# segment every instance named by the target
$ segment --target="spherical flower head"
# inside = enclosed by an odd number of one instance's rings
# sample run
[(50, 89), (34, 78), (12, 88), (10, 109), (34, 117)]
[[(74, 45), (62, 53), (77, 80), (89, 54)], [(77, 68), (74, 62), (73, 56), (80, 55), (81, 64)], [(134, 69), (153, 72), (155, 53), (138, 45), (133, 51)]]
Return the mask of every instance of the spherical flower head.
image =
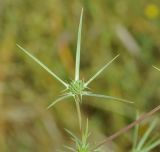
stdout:
[(74, 96), (81, 96), (82, 95), (85, 88), (85, 84), (83, 80), (78, 80), (76, 81), (71, 81), (70, 85), (68, 87), (69, 92)]

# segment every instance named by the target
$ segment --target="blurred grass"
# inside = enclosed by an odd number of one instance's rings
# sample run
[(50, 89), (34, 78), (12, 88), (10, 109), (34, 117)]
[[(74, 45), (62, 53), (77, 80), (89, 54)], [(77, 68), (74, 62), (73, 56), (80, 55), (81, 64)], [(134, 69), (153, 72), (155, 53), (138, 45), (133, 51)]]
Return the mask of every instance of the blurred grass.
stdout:
[[(62, 128), (67, 128), (74, 131), (78, 131), (75, 107), (71, 100), (57, 104), (52, 110), (46, 110), (46, 107), (58, 96), (62, 86), (58, 82), (45, 72), (31, 60), (22, 54), (16, 46), (16, 42), (27, 49), (45, 63), (63, 79), (68, 80), (73, 78), (77, 31), (80, 12), (82, 5), (84, 8), (84, 17), (82, 39), (81, 68), (81, 76), (86, 80), (100, 67), (114, 56), (119, 53), (121, 54), (119, 59), (100, 76), (91, 86), (97, 92), (119, 97), (135, 101), (135, 107), (143, 112), (151, 109), (159, 104), (160, 98), (160, 73), (151, 67), (154, 65), (160, 68), (160, 11), (160, 2), (155, 0), (150, 1), (140, 0), (121, 0), (117, 1), (109, 0), (90, 1), (88, 0), (78, 1), (70, 0), (66, 1), (50, 0), (43, 1), (19, 0), (6, 0), (0, 2), (0, 103), (0, 151), (5, 152), (15, 151), (18, 152), (42, 152), (49, 152), (61, 147), (61, 145), (68, 141), (68, 137)], [(92, 140), (97, 142), (107, 136), (134, 120), (135, 115), (135, 111), (134, 107), (98, 99), (94, 98), (84, 98), (83, 106), (84, 117), (89, 117), (90, 123), (90, 130), (94, 132)], [(125, 136), (115, 142), (112, 146), (115, 151), (126, 151), (133, 139), (129, 132)]]

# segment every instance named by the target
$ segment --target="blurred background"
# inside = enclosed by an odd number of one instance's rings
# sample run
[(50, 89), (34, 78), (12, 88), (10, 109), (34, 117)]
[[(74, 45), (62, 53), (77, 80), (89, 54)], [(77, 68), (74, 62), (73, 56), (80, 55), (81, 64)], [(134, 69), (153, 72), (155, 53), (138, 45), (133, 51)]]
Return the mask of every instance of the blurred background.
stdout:
[[(82, 38), (81, 61), (81, 78), (87, 80), (102, 66), (116, 55), (120, 53), (120, 57), (93, 82), (90, 85), (94, 92), (122, 98), (134, 101), (134, 105), (125, 104), (103, 99), (88, 97), (90, 98), (83, 98), (82, 109), (84, 125), (87, 117), (89, 120), (89, 126), (91, 134), (91, 144), (98, 143), (106, 137), (117, 131), (131, 122), (135, 119), (136, 109), (142, 113), (149, 111), (160, 103), (160, 72), (156, 71), (151, 65), (155, 65), (160, 68), (160, 0), (140, 0), (101, 0), (97, 1), (85, 0), (41, 0), (37, 1), (29, 0), (0, 0), (0, 152), (53, 152), (62, 149), (64, 144), (70, 145), (71, 141), (69, 136), (64, 130), (65, 127), (80, 137), (74, 101), (71, 99), (67, 99), (48, 110), (45, 108), (60, 95), (60, 91), (64, 89), (62, 85), (16, 47), (17, 43), (28, 50), (55, 72), (59, 77), (66, 81), (70, 81), (74, 76), (74, 69), (77, 33), (81, 8), (84, 7), (84, 14)], [(133, 129), (116, 139), (112, 144), (103, 146), (110, 147), (110, 151), (123, 152), (128, 151), (132, 146)], [(142, 123), (141, 131), (142, 134), (155, 117), (151, 117), (146, 123)], [(153, 152), (158, 152), (159, 146)], [(156, 127), (160, 130), (160, 123)], [(157, 129), (152, 135), (157, 134)]]

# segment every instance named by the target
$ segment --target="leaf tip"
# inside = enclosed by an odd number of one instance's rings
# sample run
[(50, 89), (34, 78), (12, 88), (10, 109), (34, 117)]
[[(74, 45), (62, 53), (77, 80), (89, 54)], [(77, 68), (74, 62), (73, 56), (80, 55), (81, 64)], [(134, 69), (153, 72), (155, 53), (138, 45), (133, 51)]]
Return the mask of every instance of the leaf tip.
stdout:
[(16, 42), (16, 46), (20, 48), (22, 47), (17, 43)]
[(45, 109), (49, 110), (51, 107), (51, 105), (50, 105)]
[(160, 69), (153, 65), (152, 66), (152, 67), (159, 71), (160, 71)]

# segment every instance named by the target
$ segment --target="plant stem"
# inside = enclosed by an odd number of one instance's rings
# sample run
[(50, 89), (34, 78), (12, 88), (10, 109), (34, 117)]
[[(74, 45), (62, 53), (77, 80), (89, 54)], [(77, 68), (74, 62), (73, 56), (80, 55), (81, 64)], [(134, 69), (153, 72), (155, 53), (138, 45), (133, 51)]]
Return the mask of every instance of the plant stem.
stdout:
[(123, 128), (117, 132), (113, 134), (99, 144), (93, 149), (95, 149), (100, 147), (104, 144), (108, 142), (110, 142), (118, 137), (129, 130), (136, 125), (140, 123), (157, 112), (160, 110), (160, 105), (156, 107), (147, 113), (146, 113), (142, 115), (136, 120), (132, 122), (132, 123), (127, 126)]

